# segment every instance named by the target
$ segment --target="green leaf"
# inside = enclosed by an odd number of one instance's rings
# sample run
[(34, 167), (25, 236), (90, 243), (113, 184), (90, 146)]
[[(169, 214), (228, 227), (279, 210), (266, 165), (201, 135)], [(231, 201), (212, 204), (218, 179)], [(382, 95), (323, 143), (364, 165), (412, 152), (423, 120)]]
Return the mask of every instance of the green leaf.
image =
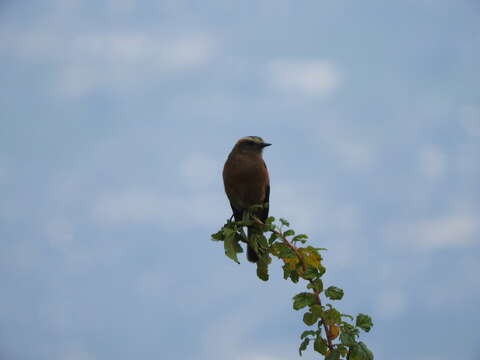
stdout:
[(275, 221), (275, 217), (271, 216), (267, 218), (265, 222), (266, 225), (270, 225)]
[(299, 352), (300, 356), (302, 356), (302, 352), (306, 350), (308, 345), (310, 341), (310, 338), (306, 337), (302, 342), (299, 348)]
[(268, 254), (264, 254), (266, 255), (261, 256), (257, 262), (257, 275), (260, 279), (264, 281), (268, 281), (269, 277), (268, 272), (268, 266), (271, 262), (271, 258)]
[(293, 307), (295, 310), (299, 310), (307, 306), (313, 305), (315, 302), (315, 297), (314, 295), (310, 293), (303, 292), (298, 294), (293, 297)]
[(341, 315), (335, 308), (331, 308), (323, 312), (323, 318), (327, 324), (336, 324), (340, 323), (341, 319)]
[(350, 351), (349, 360), (372, 360), (374, 359), (373, 354), (362, 341), (359, 343), (354, 345), (350, 347)]
[(317, 279), (312, 281), (307, 285), (307, 288), (312, 289), (316, 292), (319, 293), (321, 293), (323, 290), (323, 282), (321, 279)]
[(288, 246), (283, 243), (274, 243), (276, 244), (272, 245), (271, 250), (272, 254), (278, 257), (283, 258), (292, 258), (297, 257), (297, 256)]
[(282, 225), (286, 226), (290, 226), (290, 223), (286, 220), (282, 218), (279, 219), (279, 220)]
[(224, 240), (223, 227), (222, 229), (218, 231), (218, 232), (211, 235), (212, 240), (217, 241), (222, 241)]
[(269, 245), (272, 245), (274, 242), (278, 237), (279, 236), (275, 233), (272, 233), (269, 238), (268, 241)]
[(306, 325), (311, 326), (315, 324), (318, 319), (318, 317), (312, 313), (310, 312), (306, 312), (303, 317), (303, 321)]
[(359, 342), (359, 344), (358, 344), (366, 354), (366, 359), (369, 360), (374, 360), (374, 356), (373, 354), (363, 342)]
[(293, 237), (291, 241), (294, 242), (301, 241), (299, 242), (305, 243), (308, 238), (308, 236), (304, 234), (298, 234), (300, 235), (296, 235), (294, 238)]
[(325, 295), (332, 300), (339, 300), (343, 298), (344, 292), (343, 290), (339, 288), (334, 286), (331, 286), (325, 290)]
[(347, 347), (341, 344), (338, 344), (337, 347), (338, 351), (339, 350), (341, 357), (343, 357), (347, 356), (348, 351)]
[(338, 349), (334, 349), (334, 350), (330, 352), (330, 354), (325, 357), (325, 360), (339, 360), (340, 358), (340, 353)]
[(362, 329), (368, 333), (373, 325), (371, 318), (370, 317), (370, 316), (363, 314), (362, 315), (361, 313), (357, 315), (356, 320), (356, 326)]
[(226, 256), (230, 258), (239, 264), (239, 262), (237, 256), (238, 243), (236, 241), (235, 236), (235, 232), (231, 231), (227, 232), (226, 236), (224, 240), (224, 248)]
[(295, 234), (294, 230), (290, 229), (286, 231), (283, 234), (284, 238), (285, 237), (291, 236)]
[(262, 234), (258, 234), (258, 236), (256, 238), (257, 241), (259, 246), (264, 249), (267, 249), (269, 245), (267, 240), (266, 237)]
[(304, 331), (301, 335), (301, 339), (303, 339), (307, 336), (311, 335), (312, 336), (316, 334), (316, 332), (312, 330), (308, 330)]
[(318, 317), (321, 317), (323, 313), (323, 308), (319, 304), (315, 304), (310, 307), (310, 311)]
[(305, 279), (310, 280), (315, 279), (318, 275), (318, 270), (315, 268), (311, 266), (307, 266), (305, 271), (302, 277)]
[(327, 353), (328, 349), (327, 344), (325, 339), (324, 339), (320, 336), (319, 336), (315, 339), (314, 344), (314, 350), (319, 353), (323, 355), (324, 355)]
[(342, 344), (348, 346), (352, 346), (356, 344), (356, 340), (354, 335), (351, 333), (344, 331), (344, 329), (343, 328), (340, 336), (340, 340)]
[(326, 271), (326, 268), (320, 264), (318, 267), (319, 275), (320, 277), (323, 276)]

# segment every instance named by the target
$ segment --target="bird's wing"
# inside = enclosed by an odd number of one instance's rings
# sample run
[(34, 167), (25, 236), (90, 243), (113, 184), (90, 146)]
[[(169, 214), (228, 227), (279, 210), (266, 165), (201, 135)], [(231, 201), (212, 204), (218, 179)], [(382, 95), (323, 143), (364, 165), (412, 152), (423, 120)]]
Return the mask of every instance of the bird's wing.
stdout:
[[(267, 175), (267, 180), (265, 190), (265, 197), (263, 201), (265, 203), (269, 203), (270, 188), (270, 184), (269, 179), (267, 166), (266, 165), (264, 161), (264, 164)], [(263, 208), (261, 213), (260, 216), (262, 221), (264, 221), (268, 218), (269, 210), (269, 204), (267, 207)]]
[(243, 217), (243, 210), (242, 210), (235, 208), (231, 201), (230, 200), (231, 209), (232, 207), (233, 214), (235, 221), (241, 221)]

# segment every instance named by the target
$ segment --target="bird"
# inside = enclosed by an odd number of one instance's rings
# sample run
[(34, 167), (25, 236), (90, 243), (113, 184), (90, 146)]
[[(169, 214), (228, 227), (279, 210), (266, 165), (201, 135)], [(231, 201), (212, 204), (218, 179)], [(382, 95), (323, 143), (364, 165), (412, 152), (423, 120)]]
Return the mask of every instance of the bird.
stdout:
[[(246, 136), (238, 140), (229, 154), (223, 169), (223, 178), (225, 191), (230, 203), (235, 221), (241, 221), (245, 210), (254, 205), (261, 204), (265, 204), (263, 208), (257, 209), (254, 214), (263, 222), (268, 218), (270, 189), (269, 173), (262, 155), (264, 148), (271, 145), (258, 136)], [(247, 242), (247, 258), (250, 262), (257, 263), (260, 257), (251, 245)], [(249, 225), (247, 235), (250, 240), (255, 230)]]

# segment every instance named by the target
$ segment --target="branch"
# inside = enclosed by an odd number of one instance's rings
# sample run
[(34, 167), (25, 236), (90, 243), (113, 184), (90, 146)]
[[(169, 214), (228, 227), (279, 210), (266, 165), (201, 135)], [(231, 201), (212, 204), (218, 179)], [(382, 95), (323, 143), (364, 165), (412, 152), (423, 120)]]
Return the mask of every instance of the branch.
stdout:
[[(274, 233), (280, 238), (281, 238), (283, 243), (287, 246), (295, 253), (299, 260), (304, 271), (306, 270), (306, 265), (304, 261), (303, 255), (299, 252), (297, 247), (293, 244), (288, 241), (284, 235), (280, 231), (273, 229), (269, 229), (269, 231)], [(327, 325), (322, 316), (321, 319), (326, 335), (329, 350), (333, 352), (333, 347)], [(313, 294), (315, 295), (316, 303), (322, 307), (322, 301), (321, 303), (320, 295), (318, 291), (312, 290)], [(264, 227), (267, 225), (256, 217), (257, 216), (252, 215), (251, 217), (255, 223)], [(314, 285), (312, 280), (308, 280), (310, 284)]]
[[(293, 309), (298, 310), (305, 308), (309, 310), (303, 314), (303, 322), (308, 326), (318, 325), (316, 329), (309, 328), (301, 334), (302, 341), (299, 348), (300, 355), (306, 350), (310, 342), (313, 342), (313, 350), (319, 353), (329, 360), (351, 359), (360, 360), (373, 360), (373, 354), (363, 342), (357, 340), (361, 329), (367, 333), (373, 325), (370, 316), (363, 314), (358, 314), (356, 318), (340, 312), (329, 303), (324, 308), (321, 299), (322, 292), (329, 300), (341, 300), (344, 294), (342, 289), (335, 286), (330, 286), (324, 290), (322, 277), (326, 270), (322, 265), (319, 249), (311, 246), (297, 247), (298, 243), (306, 244), (308, 237), (304, 234), (295, 235), (292, 229), (284, 230), (283, 226), (290, 227), (288, 221), (280, 219), (281, 225), (274, 224), (275, 219), (271, 216), (264, 222), (254, 215), (255, 211), (265, 205), (255, 205), (245, 212), (241, 221), (227, 220), (226, 224), (216, 233), (212, 235), (212, 240), (223, 241), (226, 256), (239, 263), (237, 255), (244, 251), (238, 242), (246, 242), (255, 249), (258, 249), (257, 276), (264, 281), (268, 281), (268, 269), (272, 255), (283, 261), (284, 279), (290, 279), (293, 283), (297, 283), (301, 277), (308, 282), (307, 291), (301, 292), (293, 297)], [(255, 231), (255, 236), (248, 238), (243, 227), (258, 227), (260, 231)], [(269, 239), (264, 235), (268, 232), (272, 233)], [(294, 237), (289, 240), (290, 235)]]

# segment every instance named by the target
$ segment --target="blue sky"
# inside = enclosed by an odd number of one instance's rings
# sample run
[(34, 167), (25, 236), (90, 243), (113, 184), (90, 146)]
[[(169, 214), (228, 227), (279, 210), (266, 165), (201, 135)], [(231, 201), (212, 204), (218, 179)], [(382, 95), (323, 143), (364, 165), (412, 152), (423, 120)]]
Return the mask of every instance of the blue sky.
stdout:
[[(271, 177), (271, 214), (289, 219), (297, 232), (307, 232), (316, 245), (327, 248), (325, 282), (344, 288), (345, 297), (338, 307), (348, 313), (370, 313), (376, 326), (364, 339), (379, 360), (421, 360), (480, 359), (479, 308), (480, 192), (480, 100), (479, 96), (480, 6), (476, 1), (293, 1), (289, 0), (221, 1), (52, 0), (19, 2), (3, 1), (0, 5), (0, 123), (0, 284), (0, 359), (96, 360), (103, 359), (282, 360), (298, 358), (298, 336), (302, 330), (301, 313), (291, 310), (291, 297), (302, 288), (283, 281), (279, 263), (272, 265), (270, 282), (256, 280), (254, 267), (243, 259), (240, 267), (225, 257), (220, 244), (208, 240), (230, 214), (221, 179), (222, 164), (235, 141), (242, 136), (257, 135), (274, 144), (264, 152)], [(309, 351), (302, 357), (307, 360), (319, 358)]]

